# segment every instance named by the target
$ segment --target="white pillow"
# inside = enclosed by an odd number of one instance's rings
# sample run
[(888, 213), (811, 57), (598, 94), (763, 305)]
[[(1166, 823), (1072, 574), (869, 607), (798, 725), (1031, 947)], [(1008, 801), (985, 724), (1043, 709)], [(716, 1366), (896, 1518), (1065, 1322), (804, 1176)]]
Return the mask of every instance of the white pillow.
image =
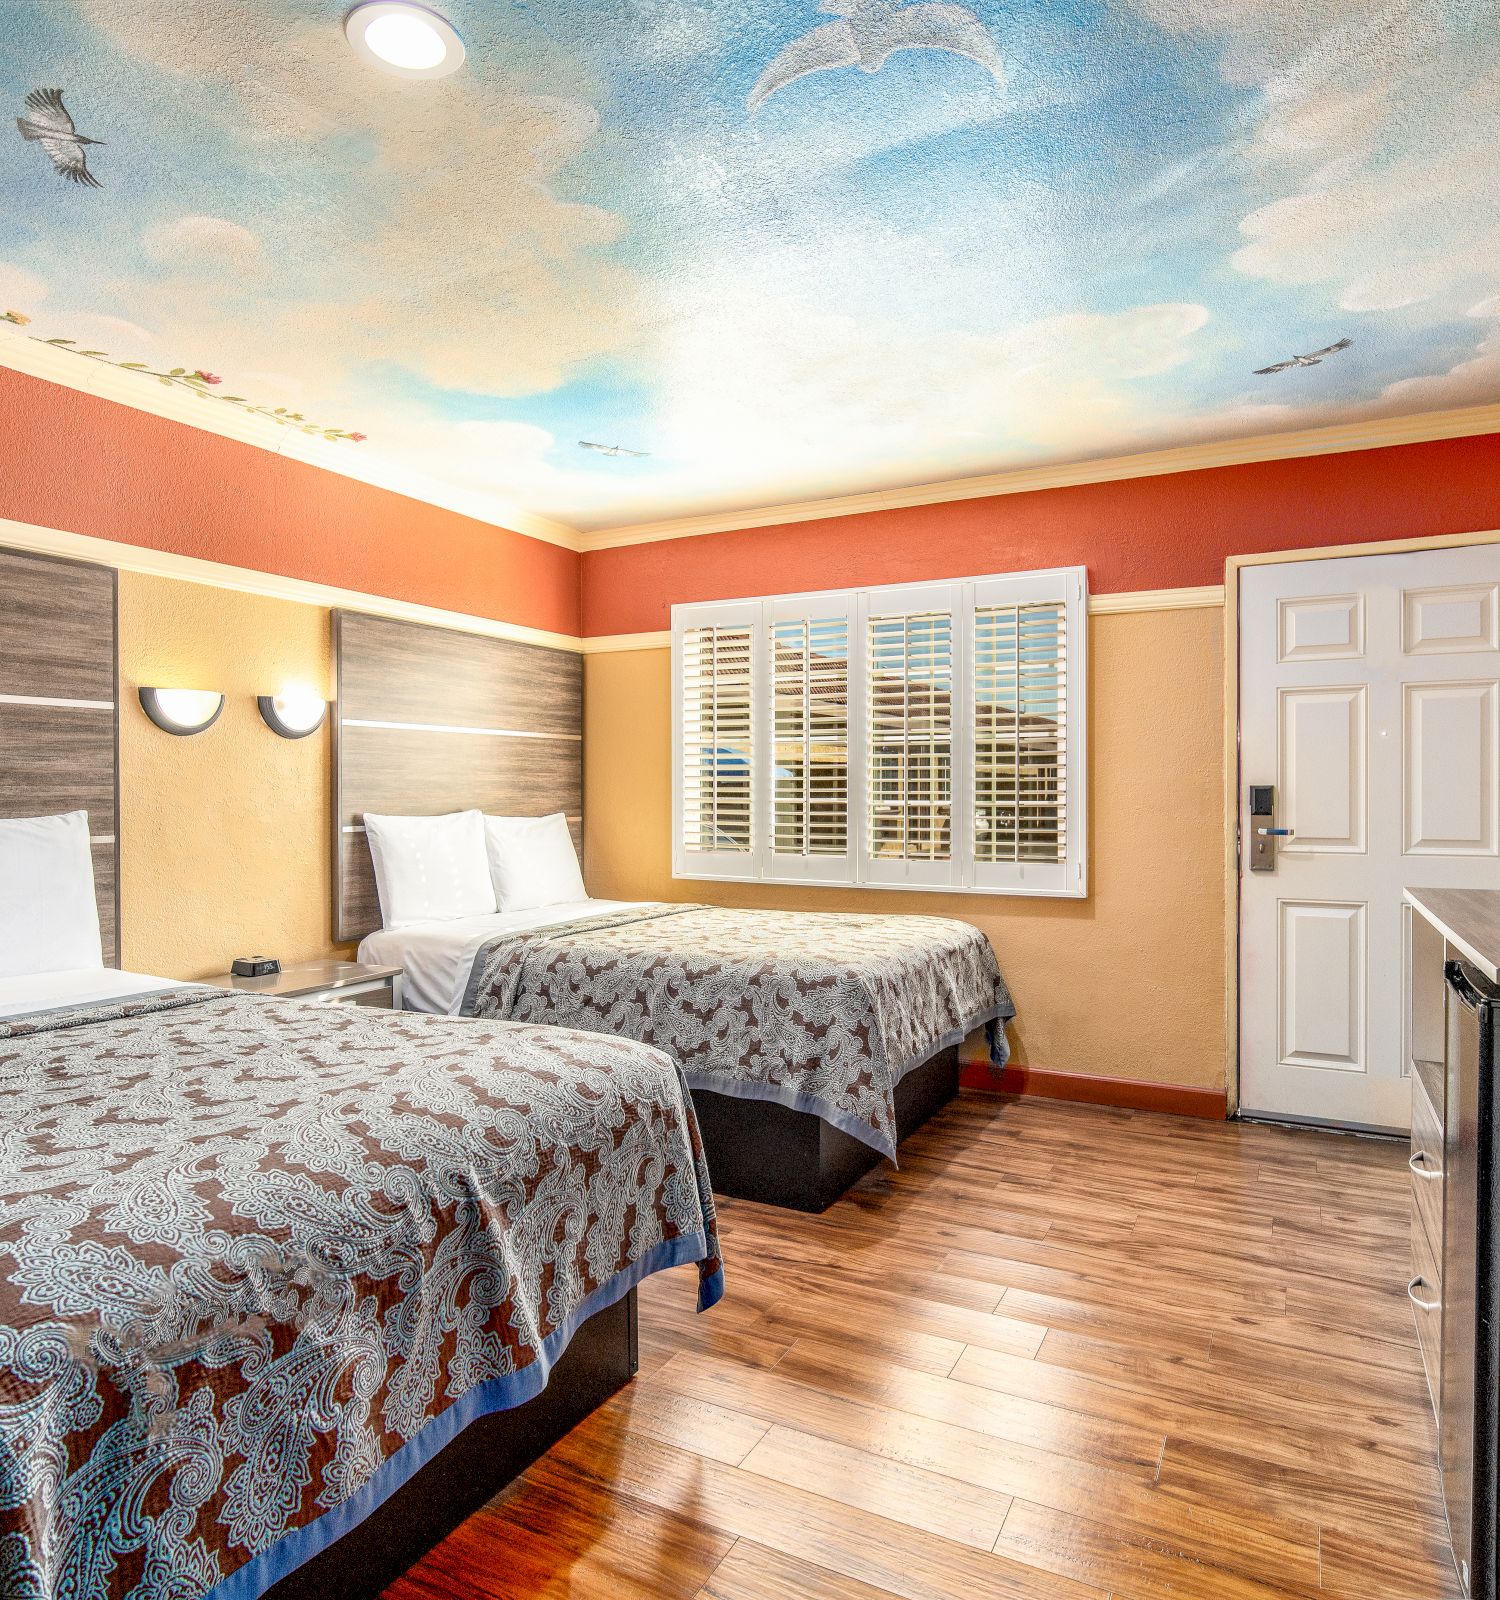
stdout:
[(370, 848), (385, 928), (394, 928), (417, 922), (494, 914), (497, 908), (486, 855), (484, 819), (478, 809), (432, 817), (365, 815), (363, 819)]
[(585, 900), (587, 896), (575, 848), (564, 813), (538, 818), (485, 816), (484, 824), (494, 891), (500, 910), (508, 913)]
[(102, 969), (103, 962), (87, 812), (80, 810), (57, 816), (0, 820), (0, 977), (14, 977), (70, 969)]

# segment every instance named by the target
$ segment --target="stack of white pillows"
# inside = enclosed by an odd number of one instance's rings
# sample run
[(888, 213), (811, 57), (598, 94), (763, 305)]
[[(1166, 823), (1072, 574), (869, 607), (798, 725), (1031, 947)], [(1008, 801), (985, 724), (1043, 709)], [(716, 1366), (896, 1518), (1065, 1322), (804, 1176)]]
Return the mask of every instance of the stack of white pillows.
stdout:
[(567, 819), (562, 813), (536, 818), (487, 816), (477, 809), (432, 817), (364, 814), (364, 822), (375, 873), (385, 929), (420, 923), (519, 912), (588, 899)]

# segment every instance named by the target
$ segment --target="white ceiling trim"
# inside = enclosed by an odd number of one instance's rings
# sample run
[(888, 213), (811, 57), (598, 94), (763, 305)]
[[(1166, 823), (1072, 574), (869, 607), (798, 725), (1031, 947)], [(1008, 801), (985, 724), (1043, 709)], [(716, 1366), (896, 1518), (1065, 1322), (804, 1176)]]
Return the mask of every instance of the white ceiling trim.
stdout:
[(386, 462), (357, 443), (329, 441), (277, 423), (268, 418), (213, 400), (191, 405), (196, 396), (176, 386), (166, 387), (139, 373), (125, 371), (106, 361), (89, 359), (31, 337), (13, 332), (0, 338), (0, 365), (11, 369), (274, 453), (501, 528), (578, 552), (583, 536), (564, 523), (509, 505), (497, 512), (495, 498), (452, 488), (437, 480)]
[(1484, 406), (1365, 421), (1288, 433), (1263, 435), (1124, 456), (1037, 467), (903, 488), (603, 529), (582, 534), (579, 548), (587, 552), (738, 530), (973, 499), (1317, 455), (1339, 453), (1500, 432), (1500, 403)]
[(577, 652), (583, 647), (578, 637), (313, 582), (0, 518), (0, 546), (100, 563), (120, 570), (196, 583), (229, 590), (327, 608), (347, 608), (374, 615), (440, 626), (475, 634)]

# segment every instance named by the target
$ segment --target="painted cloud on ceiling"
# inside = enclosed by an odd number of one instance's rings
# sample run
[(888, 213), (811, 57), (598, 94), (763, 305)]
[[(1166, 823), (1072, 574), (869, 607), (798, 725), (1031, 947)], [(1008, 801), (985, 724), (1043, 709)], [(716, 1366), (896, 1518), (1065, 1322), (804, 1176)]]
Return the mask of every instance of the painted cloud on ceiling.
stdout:
[[(858, 0), (450, 0), (469, 58), (452, 78), (408, 83), (363, 67), (342, 38), (342, 4), (295, 0), (1, 0), (0, 100), (0, 313), (0, 340), (66, 338), (147, 374), (223, 378), (212, 394), (299, 418), (391, 466), (497, 509), (516, 504), (586, 529), (1500, 399), (1500, 37), (1494, 0), (975, 0), (967, 5)], [(78, 134), (97, 188), (66, 180), (67, 129), (27, 139), (28, 96), (56, 88)]]

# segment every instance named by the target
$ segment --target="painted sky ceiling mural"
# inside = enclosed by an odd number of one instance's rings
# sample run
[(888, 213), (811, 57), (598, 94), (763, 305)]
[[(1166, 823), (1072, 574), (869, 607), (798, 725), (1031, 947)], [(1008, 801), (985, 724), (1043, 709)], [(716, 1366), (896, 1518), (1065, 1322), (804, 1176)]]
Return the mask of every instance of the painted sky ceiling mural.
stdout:
[(968, 5), (834, 0), (448, 0), (468, 58), (452, 78), (407, 82), (372, 71), (347, 46), (339, 3), (292, 0), (0, 0), (0, 339), (63, 339), (141, 374), (272, 415), (440, 482), (590, 529), (1500, 399), (1500, 0), (972, 0)]

